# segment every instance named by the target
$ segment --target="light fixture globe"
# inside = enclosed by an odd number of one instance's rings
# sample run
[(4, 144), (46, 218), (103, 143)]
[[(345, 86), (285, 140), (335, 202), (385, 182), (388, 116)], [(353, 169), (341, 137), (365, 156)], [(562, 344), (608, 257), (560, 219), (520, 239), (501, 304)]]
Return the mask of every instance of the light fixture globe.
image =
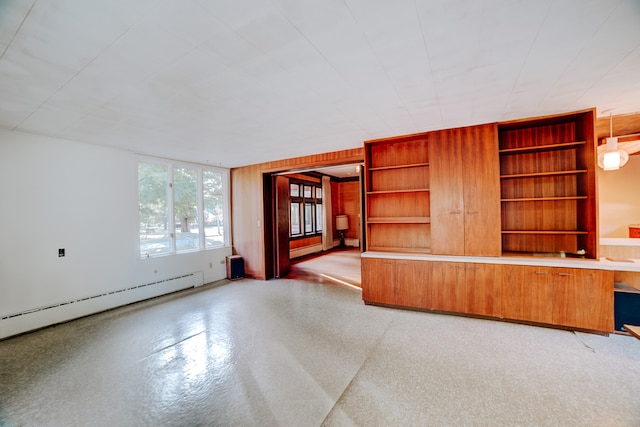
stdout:
[(624, 150), (618, 149), (617, 145), (618, 141), (618, 137), (610, 137), (606, 139), (606, 151), (601, 152), (598, 156), (598, 166), (605, 171), (617, 170), (628, 162), (629, 158), (629, 154)]

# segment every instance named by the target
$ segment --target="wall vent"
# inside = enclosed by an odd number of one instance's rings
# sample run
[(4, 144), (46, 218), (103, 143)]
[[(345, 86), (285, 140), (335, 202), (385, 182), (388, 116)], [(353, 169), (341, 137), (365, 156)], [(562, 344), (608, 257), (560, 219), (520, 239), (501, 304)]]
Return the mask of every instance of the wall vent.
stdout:
[[(137, 289), (175, 281), (183, 281), (192, 287), (201, 284), (202, 280), (202, 276), (201, 271), (197, 273), (191, 273), (157, 281), (112, 291), (110, 292), (89, 296), (82, 298), (44, 306), (27, 310), (20, 312), (7, 315), (0, 317), (0, 320), (5, 320), (38, 312), (85, 301), (120, 293), (130, 291)], [(195, 284), (194, 282), (190, 279), (195, 279)]]

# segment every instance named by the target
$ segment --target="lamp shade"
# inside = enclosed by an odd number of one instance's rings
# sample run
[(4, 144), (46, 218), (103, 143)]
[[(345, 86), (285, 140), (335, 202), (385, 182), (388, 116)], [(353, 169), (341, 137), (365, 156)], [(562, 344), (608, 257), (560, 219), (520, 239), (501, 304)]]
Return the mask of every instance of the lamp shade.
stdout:
[(349, 229), (348, 215), (337, 215), (336, 218), (336, 230), (340, 231)]
[(618, 137), (610, 137), (606, 139), (606, 150), (603, 151), (599, 150), (598, 159), (598, 165), (606, 171), (617, 170), (626, 164), (629, 158), (628, 153), (624, 150), (618, 148)]

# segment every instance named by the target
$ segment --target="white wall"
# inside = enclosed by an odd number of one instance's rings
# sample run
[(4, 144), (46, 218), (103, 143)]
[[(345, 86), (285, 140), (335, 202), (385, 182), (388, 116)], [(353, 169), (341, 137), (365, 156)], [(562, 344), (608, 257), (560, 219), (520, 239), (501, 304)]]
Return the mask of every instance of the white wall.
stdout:
[(604, 171), (598, 168), (599, 208), (600, 237), (628, 237), (628, 224), (640, 224), (640, 155), (632, 155), (625, 166), (617, 171)]
[[(16, 132), (0, 130), (0, 224), (2, 228), (0, 250), (0, 338), (61, 321), (183, 288), (222, 279), (226, 274), (225, 265), (220, 263), (232, 252), (229, 247), (200, 252), (147, 259), (138, 259), (137, 194), (137, 156), (127, 152), (75, 142)], [(13, 314), (183, 275), (197, 271), (195, 278), (116, 294), (82, 303), (76, 303), (35, 314), (7, 317)], [(66, 257), (58, 258), (58, 248), (66, 248)]]

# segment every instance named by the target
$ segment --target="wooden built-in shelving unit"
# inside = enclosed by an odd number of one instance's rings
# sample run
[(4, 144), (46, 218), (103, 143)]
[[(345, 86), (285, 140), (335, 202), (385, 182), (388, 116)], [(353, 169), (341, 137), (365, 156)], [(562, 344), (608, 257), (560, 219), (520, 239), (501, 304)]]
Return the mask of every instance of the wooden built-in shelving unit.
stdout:
[(528, 254), (535, 253), (576, 253), (584, 251), (587, 258), (597, 258), (597, 233), (595, 185), (595, 110), (528, 120), (523, 120), (498, 124), (501, 192), (502, 242), (503, 252)]
[(400, 252), (430, 253), (430, 222), (429, 155), (427, 143), (424, 133), (412, 136), (365, 142), (365, 174), (367, 250), (378, 250)]
[[(365, 197), (367, 244), (362, 263), (363, 299), (366, 303), (485, 316), (589, 330), (608, 332), (613, 329), (613, 274), (594, 268), (566, 268), (561, 257), (598, 259), (595, 116), (595, 109), (568, 114), (443, 130), (365, 142)], [(379, 252), (397, 252), (392, 255)]]

